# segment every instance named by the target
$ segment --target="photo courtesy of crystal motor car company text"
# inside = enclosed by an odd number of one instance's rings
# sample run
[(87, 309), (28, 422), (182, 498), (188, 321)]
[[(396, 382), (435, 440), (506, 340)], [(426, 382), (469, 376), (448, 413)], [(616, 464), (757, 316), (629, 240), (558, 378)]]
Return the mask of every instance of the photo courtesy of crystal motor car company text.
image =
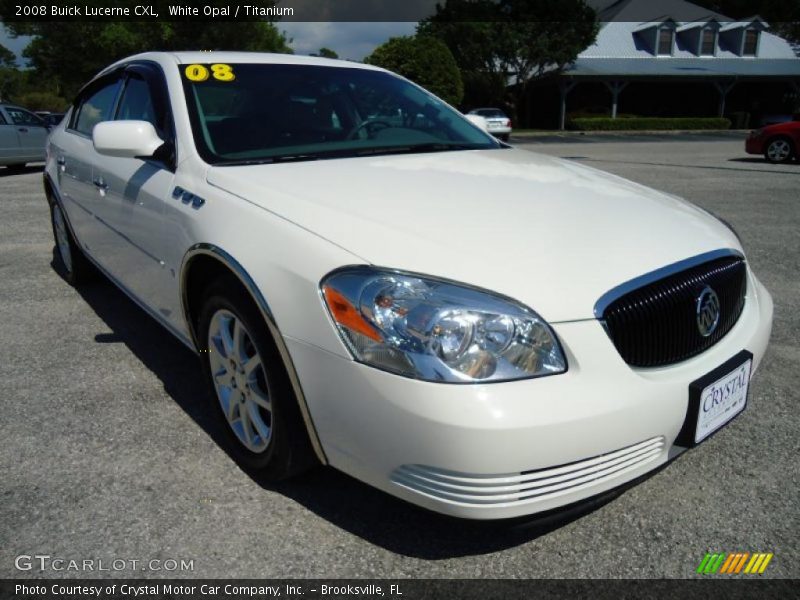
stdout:
[(467, 117), (436, 96), (401, 76), (369, 64), (311, 56), (261, 53), (176, 51), (139, 53), (110, 64), (85, 84), (47, 141), (43, 186), (49, 206), (58, 261), (73, 285), (102, 273), (200, 358), (210, 403), (236, 461), (268, 480), (288, 479), (322, 463), (408, 502), (455, 517), (484, 520), (530, 515), (582, 501), (632, 482), (708, 439), (746, 409), (750, 379), (764, 356), (772, 325), (773, 301), (750, 267), (738, 235), (716, 216), (680, 198), (583, 165), (513, 147), (504, 141), (512, 124), (496, 114), (500, 135), (491, 135), (480, 112)]

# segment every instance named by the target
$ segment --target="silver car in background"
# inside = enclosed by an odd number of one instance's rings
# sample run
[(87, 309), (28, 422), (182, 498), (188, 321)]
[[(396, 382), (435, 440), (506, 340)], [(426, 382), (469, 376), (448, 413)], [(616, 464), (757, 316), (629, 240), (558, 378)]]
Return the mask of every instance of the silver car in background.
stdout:
[(478, 108), (469, 112), (468, 115), (476, 115), (485, 119), (487, 126), (487, 131), (496, 137), (504, 141), (508, 141), (512, 131), (512, 124), (511, 120), (501, 109), (495, 108)]
[(41, 162), (45, 160), (45, 145), (49, 132), (49, 128), (44, 120), (26, 109), (10, 104), (0, 104), (0, 165), (15, 169), (20, 169), (30, 162)]

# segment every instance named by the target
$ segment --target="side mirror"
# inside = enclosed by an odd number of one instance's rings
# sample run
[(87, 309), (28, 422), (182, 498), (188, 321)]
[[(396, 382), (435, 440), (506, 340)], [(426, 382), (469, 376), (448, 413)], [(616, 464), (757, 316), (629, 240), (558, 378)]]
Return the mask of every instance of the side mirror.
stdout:
[(164, 144), (163, 140), (159, 137), (151, 123), (144, 121), (129, 120), (131, 121), (107, 121), (97, 124), (93, 130), (92, 137), (95, 150), (99, 153), (107, 156), (133, 158), (147, 158), (152, 157), (156, 150)]

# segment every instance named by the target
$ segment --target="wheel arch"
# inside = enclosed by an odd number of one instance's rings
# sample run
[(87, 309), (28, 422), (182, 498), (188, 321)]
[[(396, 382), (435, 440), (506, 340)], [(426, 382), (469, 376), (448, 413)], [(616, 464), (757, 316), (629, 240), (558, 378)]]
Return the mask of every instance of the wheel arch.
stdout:
[(61, 208), (61, 212), (67, 226), (76, 244), (80, 247), (80, 243), (71, 222), (69, 215), (66, 210), (63, 202), (51, 177), (48, 173), (44, 173), (43, 178), (43, 185), (47, 202), (49, 207), (57, 205)]
[(765, 143), (764, 148), (768, 148), (771, 143), (777, 140), (784, 140), (789, 143), (793, 153), (796, 154), (798, 150), (798, 146), (792, 136), (787, 133), (775, 133), (768, 138)]
[(280, 355), (290, 381), (311, 445), (318, 460), (324, 465), (329, 464), (326, 457), (314, 425), (295, 367), (266, 298), (250, 275), (234, 257), (217, 245), (206, 243), (198, 243), (191, 247), (184, 256), (180, 271), (180, 295), (182, 311), (191, 340), (197, 352), (202, 349), (196, 329), (200, 307), (197, 299), (204, 286), (220, 276), (233, 276), (238, 282), (258, 309)]

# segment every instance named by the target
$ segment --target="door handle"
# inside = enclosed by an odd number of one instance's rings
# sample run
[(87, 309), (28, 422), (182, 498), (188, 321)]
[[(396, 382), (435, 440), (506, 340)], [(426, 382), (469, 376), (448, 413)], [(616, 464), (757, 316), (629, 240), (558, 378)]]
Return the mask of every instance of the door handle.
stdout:
[(93, 184), (100, 190), (102, 191), (106, 191), (108, 189), (108, 185), (107, 185), (102, 177), (98, 177), (93, 180)]
[(18, 130), (20, 132), (28, 132), (28, 129), (25, 127), (19, 127)]

